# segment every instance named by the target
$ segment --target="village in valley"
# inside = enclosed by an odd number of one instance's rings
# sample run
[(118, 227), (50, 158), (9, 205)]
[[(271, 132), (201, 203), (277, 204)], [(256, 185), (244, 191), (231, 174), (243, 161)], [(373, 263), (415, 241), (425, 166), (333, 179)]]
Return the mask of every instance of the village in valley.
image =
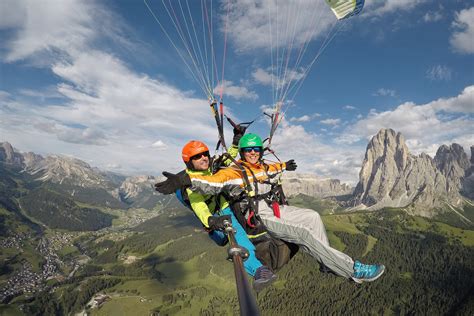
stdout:
[[(90, 259), (81, 243), (76, 241), (80, 238), (97, 242), (104, 240), (121, 241), (132, 234), (127, 230), (141, 223), (158, 214), (158, 212), (150, 211), (145, 212), (130, 210), (120, 218), (120, 225), (108, 227), (97, 231), (84, 232), (50, 231), (42, 236), (38, 236), (33, 233), (16, 233), (0, 240), (0, 247), (2, 251), (2, 260), (6, 261), (14, 259), (18, 256), (22, 258), (18, 263), (18, 267), (0, 283), (0, 303), (7, 303), (18, 296), (31, 297), (44, 290), (54, 291), (57, 286), (73, 277), (80, 267), (88, 263)], [(91, 307), (99, 305), (105, 300), (99, 297), (97, 303), (90, 303)], [(132, 257), (122, 258), (127, 264), (127, 260), (131, 262), (137, 259)]]

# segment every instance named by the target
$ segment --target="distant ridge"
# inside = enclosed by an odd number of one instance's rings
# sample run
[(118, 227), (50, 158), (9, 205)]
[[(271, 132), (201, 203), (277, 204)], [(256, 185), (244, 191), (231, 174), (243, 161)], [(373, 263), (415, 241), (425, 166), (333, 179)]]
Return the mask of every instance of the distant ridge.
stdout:
[(125, 209), (131, 207), (137, 207), (152, 208), (158, 204), (169, 202), (170, 198), (162, 195), (154, 190), (153, 185), (161, 179), (146, 175), (128, 177), (109, 172), (102, 171), (77, 158), (57, 155), (51, 155), (44, 157), (31, 152), (27, 153), (21, 153), (15, 150), (11, 144), (3, 141), (0, 145), (0, 162), (11, 168), (15, 168), (30, 175), (35, 181), (52, 190), (84, 203), (100, 206)]
[(304, 194), (310, 196), (321, 198), (352, 194), (353, 188), (337, 179), (320, 178), (313, 174), (289, 173), (284, 173), (282, 179), (282, 183), (285, 193), (288, 197), (295, 196), (299, 194)]

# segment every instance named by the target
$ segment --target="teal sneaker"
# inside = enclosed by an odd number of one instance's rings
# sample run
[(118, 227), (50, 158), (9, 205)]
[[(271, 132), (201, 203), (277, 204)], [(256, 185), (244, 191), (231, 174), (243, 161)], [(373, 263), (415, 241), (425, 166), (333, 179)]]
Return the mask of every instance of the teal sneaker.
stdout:
[(277, 278), (277, 274), (276, 276), (269, 268), (265, 266), (260, 266), (256, 271), (254, 278), (253, 286), (254, 290), (258, 293), (266, 287), (273, 283)]
[(367, 264), (364, 264), (358, 261), (355, 261), (354, 266), (354, 272), (352, 278), (356, 283), (370, 282), (373, 281), (377, 279), (383, 274), (385, 270), (385, 266), (383, 265), (379, 265), (375, 264), (371, 265)]

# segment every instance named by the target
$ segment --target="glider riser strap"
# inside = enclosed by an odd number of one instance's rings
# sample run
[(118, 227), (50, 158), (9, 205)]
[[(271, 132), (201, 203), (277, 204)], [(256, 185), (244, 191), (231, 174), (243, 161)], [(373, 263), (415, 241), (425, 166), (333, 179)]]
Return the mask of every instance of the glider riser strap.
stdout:
[(219, 139), (216, 148), (216, 152), (221, 144), (224, 149), (226, 152), (227, 150), (227, 149), (224, 138), (223, 131), (223, 123), (220, 118), (216, 102), (212, 102), (210, 105), (211, 111), (215, 119), (218, 132), (218, 137)]
[[(252, 293), (245, 271), (243, 265), (243, 259), (240, 252), (234, 252), (228, 251), (233, 254), (232, 259), (234, 267), (235, 278), (236, 282), (238, 297), (240, 309), (240, 315), (244, 316), (251, 315), (260, 315), (255, 298)], [(234, 249), (240, 247), (235, 240), (234, 231), (232, 227), (230, 222), (225, 222), (226, 227), (225, 230), (229, 240), (229, 250)]]

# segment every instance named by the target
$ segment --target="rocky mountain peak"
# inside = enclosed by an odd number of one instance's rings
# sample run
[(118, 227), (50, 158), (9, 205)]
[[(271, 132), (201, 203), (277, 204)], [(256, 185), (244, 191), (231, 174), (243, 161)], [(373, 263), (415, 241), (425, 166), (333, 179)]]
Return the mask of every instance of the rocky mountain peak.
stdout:
[(462, 185), (462, 191), (464, 195), (473, 200), (474, 200), (474, 146), (470, 147), (471, 152), (470, 165), (468, 169), (466, 171), (464, 181)]
[(373, 209), (378, 209), (384, 207), (402, 207), (411, 206), (419, 211), (419, 215), (432, 216), (433, 209), (442, 206), (446, 202), (458, 206), (462, 200), (459, 192), (461, 188), (465, 172), (470, 165), (462, 146), (455, 144), (440, 147), (435, 159), (424, 153), (417, 156), (410, 154), (403, 136), (391, 129), (381, 129), (369, 142), (359, 177), (359, 182), (354, 192), (354, 204)]
[(401, 133), (397, 133), (391, 129), (382, 129), (372, 138), (367, 147), (363, 166), (359, 175), (366, 177), (373, 171), (368, 167), (376, 167), (382, 165), (387, 165), (397, 169), (395, 170), (398, 171), (403, 170), (406, 166), (409, 154), (404, 138)]
[(107, 186), (107, 181), (99, 174), (93, 170), (90, 165), (83, 161), (75, 158), (55, 155), (51, 155), (41, 160), (37, 160), (35, 164), (31, 165), (29, 172), (34, 175), (40, 175), (39, 180), (44, 181), (50, 181), (61, 184), (66, 181), (66, 182), (83, 187)]
[(32, 152), (28, 152), (23, 154), (24, 162), (24, 164), (27, 170), (33, 169), (33, 168), (41, 162), (44, 158), (40, 155), (36, 154)]
[(452, 190), (457, 191), (462, 187), (462, 183), (464, 179), (466, 171), (470, 166), (470, 162), (467, 155), (464, 150), (459, 144), (454, 143), (450, 146), (444, 145), (440, 146), (435, 156), (434, 160), (438, 169), (446, 178), (447, 190), (450, 191)]
[(119, 191), (122, 198), (126, 200), (136, 198), (140, 193), (145, 192), (154, 193), (154, 183), (158, 182), (156, 178), (152, 176), (144, 175), (140, 175), (138, 176), (134, 176), (126, 178), (124, 182), (120, 185)]
[(4, 143), (0, 143), (0, 161), (2, 161), (8, 164), (14, 165), (20, 167), (22, 166), (23, 162), (23, 156), (14, 150), (14, 149), (11, 144), (7, 142), (2, 142)]
[(403, 136), (392, 129), (381, 129), (371, 140), (367, 147), (365, 156), (359, 176), (360, 180), (355, 190), (354, 194), (362, 198), (361, 203), (372, 205), (376, 200), (372, 195), (372, 190), (375, 186), (379, 187), (381, 182), (386, 182), (383, 188), (378, 188), (376, 196), (387, 196), (393, 186), (396, 179), (395, 175), (406, 169), (410, 155)]
[(474, 146), (472, 146), (470, 147), (471, 155), (470, 159), (471, 165), (474, 165)]

